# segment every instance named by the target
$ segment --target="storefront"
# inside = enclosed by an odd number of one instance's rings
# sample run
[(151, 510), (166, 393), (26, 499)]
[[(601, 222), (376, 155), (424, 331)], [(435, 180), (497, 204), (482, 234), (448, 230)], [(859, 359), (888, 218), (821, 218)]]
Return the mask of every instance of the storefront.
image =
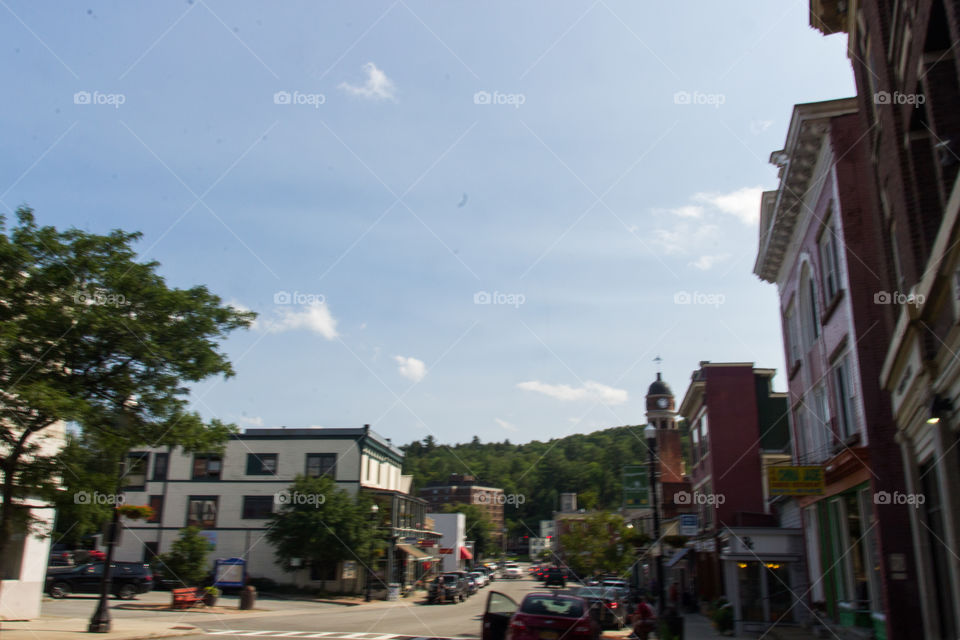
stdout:
[(802, 561), (802, 530), (796, 529), (761, 527), (724, 528), (719, 532), (720, 554), (725, 591), (734, 611), (736, 635), (765, 630), (772, 624), (789, 624), (797, 622), (796, 609), (801, 606), (796, 595), (805, 592), (805, 580)]

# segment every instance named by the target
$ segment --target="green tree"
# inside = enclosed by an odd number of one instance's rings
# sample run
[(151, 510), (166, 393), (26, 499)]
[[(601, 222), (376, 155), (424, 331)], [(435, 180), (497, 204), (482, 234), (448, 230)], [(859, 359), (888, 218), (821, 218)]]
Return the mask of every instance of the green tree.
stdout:
[(156, 564), (158, 569), (165, 577), (180, 582), (182, 586), (199, 586), (206, 580), (212, 570), (207, 558), (214, 545), (206, 537), (201, 535), (201, 529), (197, 527), (188, 527), (181, 530), (177, 539), (173, 542), (170, 552), (159, 555)]
[(571, 521), (571, 531), (559, 536), (565, 563), (578, 575), (583, 576), (599, 573), (624, 573), (633, 563), (633, 546), (635, 534), (632, 529), (628, 528), (621, 516), (608, 512), (600, 512), (586, 516), (583, 520)]
[(115, 230), (106, 235), (38, 226), (30, 209), (17, 210), (18, 225), (8, 230), (5, 217), (0, 216), (0, 469), (4, 473), (0, 507), (0, 557), (24, 511), (18, 507), (22, 499), (49, 489), (56, 475), (54, 458), (40, 448), (45, 431), (62, 422), (78, 424), (83, 435), (100, 447), (102, 468), (114, 470), (131, 447), (176, 444), (187, 450), (215, 450), (231, 434), (232, 426), (213, 419), (208, 424), (188, 408), (189, 385), (214, 375), (233, 376), (229, 359), (218, 349), (220, 341), (235, 329), (248, 327), (256, 315), (226, 306), (203, 286), (181, 289), (169, 287), (159, 274), (157, 262), (138, 262), (132, 246), (141, 234)]
[(492, 525), (485, 511), (475, 504), (453, 503), (444, 506), (444, 513), (463, 513), (465, 517), (465, 535), (468, 540), (473, 540), (476, 558), (486, 557), (490, 550)]
[(80, 545), (85, 536), (103, 530), (104, 525), (111, 520), (113, 506), (104, 502), (77, 500), (80, 495), (109, 494), (116, 490), (116, 471), (102, 465), (102, 451), (84, 441), (77, 433), (68, 433), (66, 444), (60, 453), (57, 460), (60, 468), (61, 490), (53, 492), (57, 513), (54, 533), (56, 541), (74, 547)]
[(282, 496), (280, 509), (272, 515), (266, 537), (273, 546), (277, 563), (289, 571), (294, 570), (291, 559), (301, 559), (309, 566), (331, 567), (345, 560), (357, 560), (368, 566), (380, 545), (379, 536), (370, 522), (370, 499), (362, 493), (355, 499), (336, 485), (335, 481), (328, 476), (316, 478), (299, 475)]

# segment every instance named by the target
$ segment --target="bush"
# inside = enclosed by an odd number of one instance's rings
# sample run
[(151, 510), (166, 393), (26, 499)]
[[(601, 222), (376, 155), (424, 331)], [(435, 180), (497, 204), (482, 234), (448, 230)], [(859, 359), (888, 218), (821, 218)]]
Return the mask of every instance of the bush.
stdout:
[(180, 536), (173, 543), (170, 552), (158, 555), (157, 571), (165, 578), (179, 582), (186, 586), (198, 586), (207, 580), (211, 571), (206, 558), (213, 546), (208, 539), (202, 536), (198, 527), (188, 527), (180, 531)]
[(711, 615), (714, 626), (719, 633), (723, 634), (732, 631), (734, 627), (734, 615), (732, 605), (724, 598), (720, 598), (714, 602)]

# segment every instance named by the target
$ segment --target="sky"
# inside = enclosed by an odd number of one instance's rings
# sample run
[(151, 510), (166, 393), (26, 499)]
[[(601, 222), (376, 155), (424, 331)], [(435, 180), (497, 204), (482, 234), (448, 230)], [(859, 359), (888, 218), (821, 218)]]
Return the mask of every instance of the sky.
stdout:
[(644, 421), (644, 396), (659, 367), (680, 401), (700, 360), (749, 362), (783, 371), (784, 361), (776, 287), (754, 277), (760, 192), (778, 186), (769, 154), (783, 146), (793, 104), (851, 96), (855, 91), (843, 36), (824, 37), (808, 26), (806, 1), (643, 3), (620, 1), (441, 2), (409, 0), (277, 3), (217, 0), (141, 3), (0, 1), (0, 80), (7, 90), (0, 106), (0, 212), (31, 206), (40, 223), (101, 233), (117, 228), (144, 233), (137, 248), (143, 260), (156, 260), (171, 287), (207, 286), (227, 303), (259, 313), (255, 327), (231, 335), (223, 345), (237, 376), (198, 383), (190, 396), (198, 412), (246, 427), (312, 426), (351, 427), (367, 424), (399, 445), (432, 435), (440, 442), (543, 440)]

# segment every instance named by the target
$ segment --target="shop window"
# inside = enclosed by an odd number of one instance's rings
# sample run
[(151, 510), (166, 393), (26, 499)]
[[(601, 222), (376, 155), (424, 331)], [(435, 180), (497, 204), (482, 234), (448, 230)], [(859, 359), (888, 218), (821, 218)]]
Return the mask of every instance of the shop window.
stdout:
[(935, 620), (939, 627), (939, 633), (929, 635), (938, 637), (949, 638), (957, 637), (959, 626), (953, 612), (955, 600), (949, 574), (949, 568), (953, 551), (948, 549), (944, 541), (946, 537), (942, 499), (938, 479), (938, 468), (933, 461), (919, 467), (920, 482), (925, 500), (923, 506), (927, 543), (930, 550), (928, 571), (932, 577), (935, 588), (936, 611)]
[(756, 561), (738, 562), (738, 578), (742, 621), (747, 622), (765, 622), (761, 576), (761, 563)]

